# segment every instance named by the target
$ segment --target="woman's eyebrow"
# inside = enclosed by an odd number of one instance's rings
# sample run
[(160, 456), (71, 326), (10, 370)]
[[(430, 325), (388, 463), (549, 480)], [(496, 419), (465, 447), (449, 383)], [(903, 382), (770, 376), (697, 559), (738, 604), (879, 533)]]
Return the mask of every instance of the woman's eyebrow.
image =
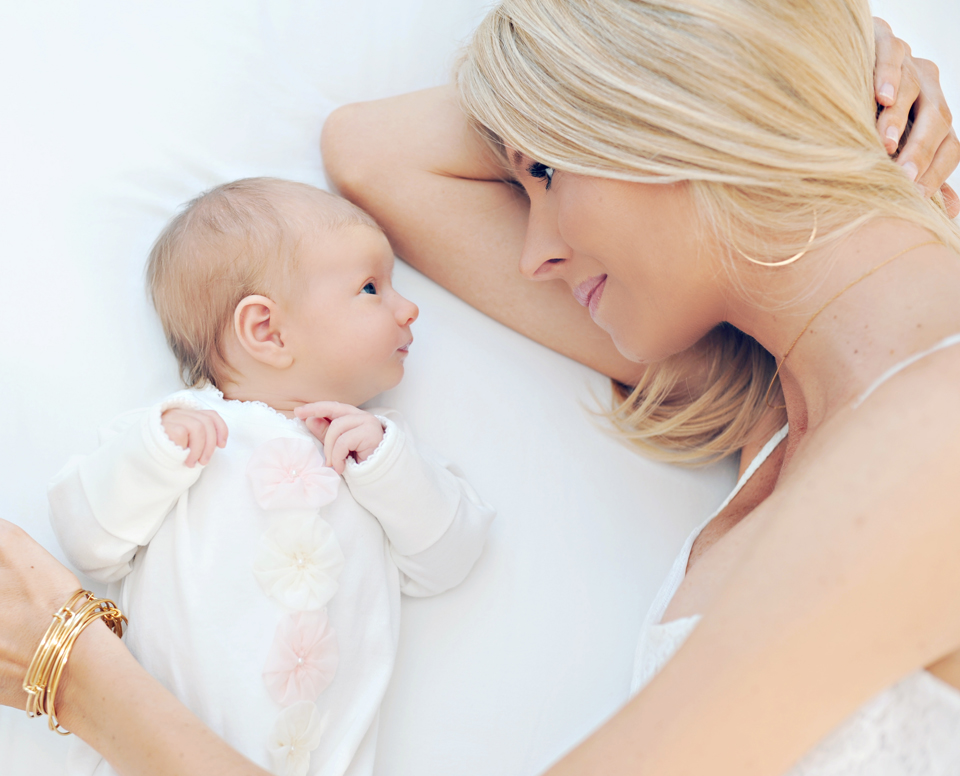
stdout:
[(509, 158), (513, 168), (515, 169), (519, 169), (522, 167), (523, 155), (520, 151), (516, 150), (512, 150), (509, 154)]

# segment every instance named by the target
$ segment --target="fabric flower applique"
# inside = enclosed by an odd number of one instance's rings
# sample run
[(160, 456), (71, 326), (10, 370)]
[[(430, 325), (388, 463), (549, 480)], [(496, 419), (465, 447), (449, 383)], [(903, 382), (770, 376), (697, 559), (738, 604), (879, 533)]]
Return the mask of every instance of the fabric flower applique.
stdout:
[(284, 710), (274, 725), (268, 746), (273, 765), (272, 772), (278, 776), (306, 776), (309, 769), (311, 753), (320, 745), (323, 729), (321, 716), (315, 704), (308, 701), (300, 701)]
[(312, 441), (303, 438), (281, 437), (269, 441), (258, 447), (248, 463), (246, 473), (251, 484), (255, 500), (264, 510), (318, 508), (333, 501), (336, 497), (341, 479), (332, 468), (325, 465), (324, 458)]
[(318, 612), (306, 612), (284, 616), (278, 627), (264, 667), (263, 678), (271, 698), (284, 707), (299, 701), (315, 701), (334, 679), (339, 661), (339, 647), (335, 631), (329, 626), (327, 613), (324, 609)]
[(345, 558), (330, 525), (321, 518), (307, 519), (286, 519), (277, 522), (264, 533), (261, 540), (261, 548), (253, 569), (255, 575), (264, 592), (288, 609), (295, 611), (317, 611), (324, 607), (337, 591), (337, 580), (344, 566)]

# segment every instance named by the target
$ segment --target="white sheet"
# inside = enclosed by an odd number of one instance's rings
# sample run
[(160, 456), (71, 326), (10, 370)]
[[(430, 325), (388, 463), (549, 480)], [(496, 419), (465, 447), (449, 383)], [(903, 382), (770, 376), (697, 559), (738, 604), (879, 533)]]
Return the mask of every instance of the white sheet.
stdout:
[[(59, 555), (46, 519), (45, 484), (70, 454), (93, 448), (96, 427), (122, 409), (147, 404), (176, 387), (175, 371), (143, 293), (142, 268), (151, 240), (180, 203), (216, 183), (249, 175), (277, 175), (323, 185), (317, 140), (324, 116), (340, 102), (377, 97), (443, 82), (458, 41), (466, 37), (486, 4), (476, 0), (364, 1), (176, 0), (150, 5), (103, 0), (96, 3), (40, 2), (10, 6), (0, 26), (2, 176), (0, 254), (6, 286), (0, 384), (0, 514), (19, 523)], [(486, 319), (402, 264), (395, 283), (422, 308), (405, 382), (380, 400), (401, 409), (422, 438), (457, 461), (500, 512), (485, 555), (463, 587), (436, 599), (406, 601), (397, 674), (384, 707), (378, 769), (381, 776), (534, 775), (613, 711), (627, 697), (633, 652), (643, 612), (687, 531), (718, 503), (733, 480), (730, 465), (692, 473), (645, 461), (600, 432), (585, 410), (593, 392), (606, 397), (604, 379)], [(960, 13), (953, 0), (887, 3), (884, 13), (921, 53), (934, 54), (957, 109), (960, 63), (946, 31), (960, 29)], [(1, 771), (12, 776), (60, 774), (66, 742), (18, 712), (0, 712)], [(921, 34), (905, 12), (941, 16)]]

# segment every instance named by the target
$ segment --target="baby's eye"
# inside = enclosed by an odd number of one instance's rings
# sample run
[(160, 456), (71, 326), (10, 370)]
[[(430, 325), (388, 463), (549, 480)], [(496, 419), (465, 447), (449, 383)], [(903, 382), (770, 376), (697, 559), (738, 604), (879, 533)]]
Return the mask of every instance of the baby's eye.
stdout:
[(549, 190), (551, 186), (553, 177), (555, 172), (554, 168), (545, 165), (539, 162), (533, 162), (527, 169), (528, 173), (534, 178), (546, 180), (546, 189)]
[(377, 288), (375, 283), (372, 281), (364, 285), (362, 289), (362, 293), (377, 295)]

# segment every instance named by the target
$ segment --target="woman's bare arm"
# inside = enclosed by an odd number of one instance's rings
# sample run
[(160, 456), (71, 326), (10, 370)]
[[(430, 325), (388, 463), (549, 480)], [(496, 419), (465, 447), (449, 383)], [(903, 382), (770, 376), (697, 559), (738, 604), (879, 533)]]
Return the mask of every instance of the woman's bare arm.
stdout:
[(517, 187), (504, 182), (506, 174), (466, 121), (452, 86), (445, 86), (367, 103), (351, 104), (336, 110), (326, 121), (321, 142), (328, 178), (344, 195), (372, 214), (384, 228), (398, 256), (478, 309), (528, 337), (622, 382), (634, 383), (643, 369), (620, 355), (607, 334), (597, 327), (562, 282), (532, 283), (522, 277), (517, 268), (524, 241), (528, 208), (526, 197)]
[(900, 375), (857, 410), (835, 418), (791, 462), (775, 492), (744, 523), (747, 550), (686, 644), (642, 692), (594, 735), (548, 772), (549, 776), (710, 774), (714, 776), (777, 776), (864, 702), (908, 673), (939, 661), (943, 674), (949, 674), (952, 659), (941, 660), (960, 647), (960, 566), (955, 559), (960, 540), (960, 409), (955, 399), (960, 377), (960, 353), (944, 353)]
[[(266, 772), (230, 748), (138, 664), (120, 640), (100, 621), (89, 626), (78, 638), (69, 659), (55, 706), (61, 723), (103, 755), (119, 774), (132, 776), (268, 776)], [(52, 617), (79, 587), (77, 578), (19, 528), (0, 519), (0, 704), (23, 709), (28, 698), (21, 686), (30, 661)], [(36, 719), (32, 724), (46, 726), (46, 719)]]
[(125, 776), (266, 776), (266, 772), (227, 745), (141, 667), (118, 639), (100, 622), (80, 635), (70, 659), (58, 708), (62, 724), (102, 754), (118, 773)]

